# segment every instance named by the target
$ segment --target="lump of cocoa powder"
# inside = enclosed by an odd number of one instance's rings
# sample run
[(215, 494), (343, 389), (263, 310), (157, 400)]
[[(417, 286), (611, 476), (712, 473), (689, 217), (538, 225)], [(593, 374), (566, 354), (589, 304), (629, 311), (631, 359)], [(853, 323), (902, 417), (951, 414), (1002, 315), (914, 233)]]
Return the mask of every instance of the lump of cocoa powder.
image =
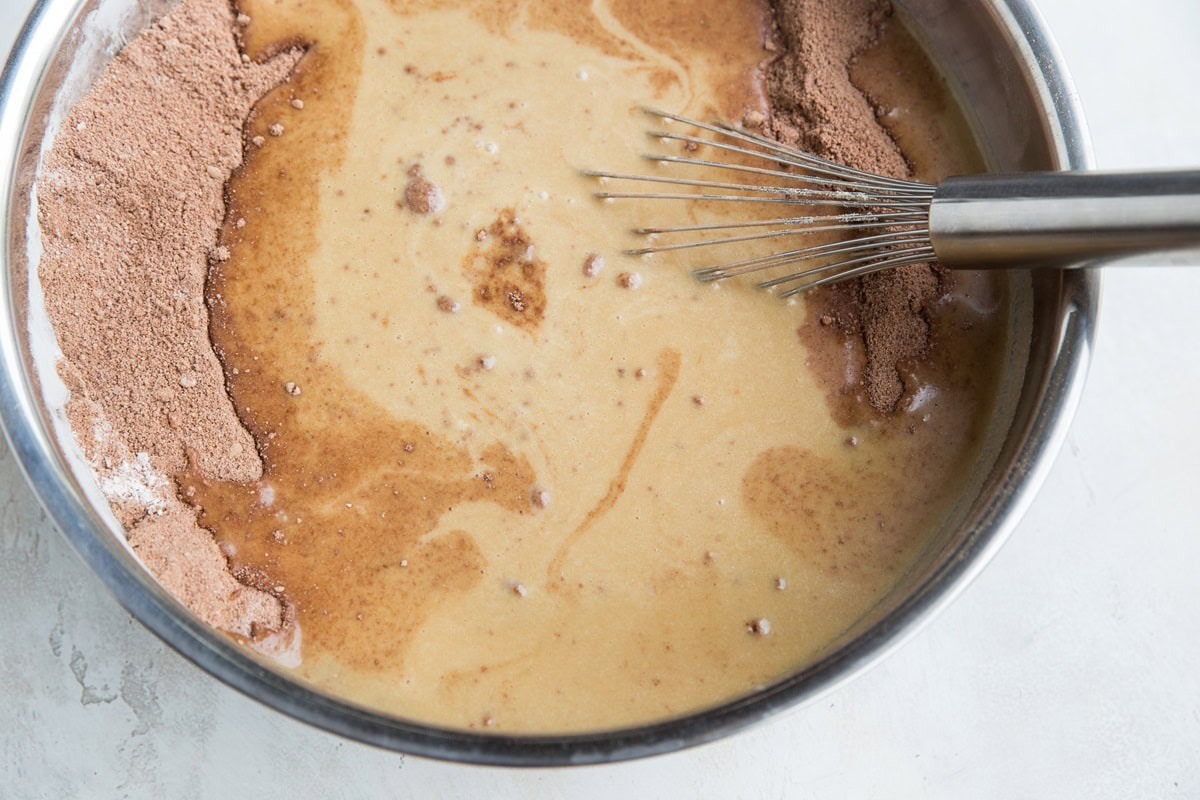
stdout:
[[(776, 0), (775, 15), (780, 54), (767, 68), (771, 136), (790, 145), (861, 170), (903, 179), (912, 178), (907, 161), (889, 132), (879, 123), (870, 100), (852, 83), (849, 66), (858, 55), (875, 43), (892, 12), (890, 0), (846, 0), (837, 3), (814, 0)], [(945, 272), (931, 265), (919, 264), (885, 271), (808, 294), (809, 316), (821, 319), (830, 336), (840, 334), (859, 339), (866, 357), (861, 377), (863, 396), (872, 408), (881, 412), (893, 412), (905, 389), (900, 366), (920, 360), (928, 352), (930, 328), (927, 315), (929, 306), (941, 293)]]

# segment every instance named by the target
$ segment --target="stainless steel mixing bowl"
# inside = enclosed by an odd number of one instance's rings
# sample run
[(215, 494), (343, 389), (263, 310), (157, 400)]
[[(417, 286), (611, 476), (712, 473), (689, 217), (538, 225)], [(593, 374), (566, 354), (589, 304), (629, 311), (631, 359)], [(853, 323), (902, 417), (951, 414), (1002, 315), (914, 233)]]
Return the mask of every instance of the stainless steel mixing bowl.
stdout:
[[(198, 620), (154, 581), (132, 554), (75, 447), (61, 436), (61, 414), (47, 398), (34, 362), (45, 357), (52, 336), (39, 310), (40, 292), (34, 280), (39, 237), (31, 215), (32, 189), (41, 152), (69, 103), (79, 98), (120, 44), (172, 4), (161, 0), (40, 0), (22, 31), (0, 81), (0, 225), (3, 233), (0, 270), (0, 418), (34, 491), (71, 543), (131, 613), (170, 645), (226, 684), (296, 718), (352, 738), (410, 753), (471, 762), (518, 765), (588, 763), (646, 756), (708, 741), (811, 699), (874, 662), (950, 601), (987, 562), (1016, 524), (1060, 446), (1080, 391), (1092, 341), (1099, 283), (1093, 270), (1010, 275), (1014, 311), (1005, 380), (979, 469), (954, 512), (919, 561), (890, 594), (814, 662), (752, 694), (684, 717), (621, 730), (557, 736), (486, 735), (434, 727), (378, 713), (305, 686)], [(1068, 77), (1038, 15), (1026, 0), (895, 0), (912, 27), (953, 84), (991, 167), (999, 170), (1080, 169), (1092, 166), (1083, 120)]]

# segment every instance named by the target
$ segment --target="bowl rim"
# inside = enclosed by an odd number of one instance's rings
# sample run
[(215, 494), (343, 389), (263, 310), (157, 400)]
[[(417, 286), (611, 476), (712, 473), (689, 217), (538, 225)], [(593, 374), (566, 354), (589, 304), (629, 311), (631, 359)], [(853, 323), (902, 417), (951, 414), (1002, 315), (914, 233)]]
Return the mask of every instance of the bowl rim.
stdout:
[[(53, 435), (46, 427), (20, 345), (18, 302), (7, 265), (8, 248), (16, 240), (10, 210), (16, 179), (16, 165), (27, 119), (53, 52), (88, 0), (38, 0), (15, 42), (0, 79), (0, 285), (0, 422), (26, 479), (53, 521), (126, 610), (176, 651), (230, 687), (296, 719), (350, 739), (418, 756), (487, 765), (542, 766), (603, 763), (645, 757), (706, 743), (813, 700), (885, 658), (953, 600), (982, 569), (1019, 522), (1060, 449), (1079, 399), (1092, 347), (1099, 299), (1099, 276), (1092, 270), (1077, 269), (1060, 272), (1065, 315), (1042, 402), (1014, 461), (1020, 467), (1004, 483), (971, 535), (898, 607), (851, 642), (817, 662), (753, 694), (669, 720), (600, 732), (547, 735), (486, 734), (421, 724), (385, 715), (313, 690), (274, 671), (245, 648), (198, 620), (141, 568), (74, 484), (72, 473), (56, 452)], [(1093, 158), (1079, 99), (1056, 46), (1031, 0), (988, 0), (1015, 46), (1042, 104), (1053, 151), (1063, 169), (1091, 169)]]

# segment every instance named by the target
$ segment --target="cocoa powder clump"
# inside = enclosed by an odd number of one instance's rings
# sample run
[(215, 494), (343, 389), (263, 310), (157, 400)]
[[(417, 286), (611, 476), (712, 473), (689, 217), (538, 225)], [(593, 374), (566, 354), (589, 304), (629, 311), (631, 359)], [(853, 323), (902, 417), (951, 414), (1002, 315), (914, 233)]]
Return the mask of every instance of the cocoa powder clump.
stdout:
[[(875, 107), (851, 80), (850, 67), (858, 55), (875, 43), (892, 12), (890, 0), (777, 0), (774, 5), (780, 55), (766, 68), (771, 113), (769, 132), (782, 142), (859, 169), (898, 178), (912, 178), (909, 164), (889, 133), (878, 121)], [(943, 292), (944, 270), (923, 264), (893, 269), (809, 293), (809, 311), (835, 332), (861, 339), (865, 352), (861, 391), (871, 407), (880, 412), (894, 411), (905, 389), (900, 368), (926, 356), (930, 344), (929, 306)]]
[(443, 210), (446, 204), (444, 196), (439, 187), (424, 176), (420, 166), (415, 166), (409, 170), (410, 179), (404, 191), (404, 201), (410, 210), (419, 215), (435, 214)]
[(210, 261), (229, 257), (217, 243), (225, 209), (222, 190), (229, 175), (242, 162), (244, 125), (255, 102), (287, 77), (302, 53), (291, 50), (261, 64), (245, 61), (236, 44), (234, 11), (225, 0), (186, 0), (117, 54), (87, 95), (71, 110), (44, 161), (37, 189), (44, 252), (38, 271), (63, 358), (58, 369), (71, 394), (66, 410), (77, 437), (119, 519), (129, 527), (129, 543), (160, 581), (209, 623), (247, 636), (253, 628), (279, 628), (283, 618), (279, 601), (235, 582), (211, 534), (197, 525), (194, 513), (176, 497), (172, 477), (192, 463), (204, 474), (220, 480), (251, 481), (262, 477), (262, 467), (253, 439), (241, 425), (227, 396), (222, 370), (209, 342), (204, 287)]

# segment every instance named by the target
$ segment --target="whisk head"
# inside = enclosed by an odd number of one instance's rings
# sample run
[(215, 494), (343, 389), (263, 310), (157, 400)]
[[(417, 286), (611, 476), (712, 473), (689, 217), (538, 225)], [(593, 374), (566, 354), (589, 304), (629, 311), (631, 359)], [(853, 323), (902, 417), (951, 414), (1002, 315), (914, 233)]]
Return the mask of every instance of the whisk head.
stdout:
[[(804, 208), (807, 214), (698, 224), (636, 228), (635, 234), (667, 238), (668, 242), (625, 251), (632, 255), (701, 248), (728, 248), (765, 240), (818, 237), (826, 241), (693, 270), (697, 278), (707, 282), (798, 264), (798, 270), (760, 281), (759, 288), (788, 286), (780, 295), (787, 297), (820, 285), (842, 281), (884, 269), (936, 260), (929, 232), (929, 213), (935, 186), (872, 174), (794, 149), (737, 126), (719, 122), (705, 123), (647, 108), (648, 115), (695, 129), (693, 134), (660, 129), (647, 131), (656, 141), (681, 143), (685, 152), (697, 152), (704, 146), (727, 160), (661, 153), (645, 153), (644, 158), (679, 170), (679, 174), (643, 175), (587, 170), (583, 174), (609, 180), (686, 187), (688, 191), (598, 191), (597, 199), (675, 200)], [(723, 181), (687, 177), (694, 170), (729, 172), (731, 180)]]

